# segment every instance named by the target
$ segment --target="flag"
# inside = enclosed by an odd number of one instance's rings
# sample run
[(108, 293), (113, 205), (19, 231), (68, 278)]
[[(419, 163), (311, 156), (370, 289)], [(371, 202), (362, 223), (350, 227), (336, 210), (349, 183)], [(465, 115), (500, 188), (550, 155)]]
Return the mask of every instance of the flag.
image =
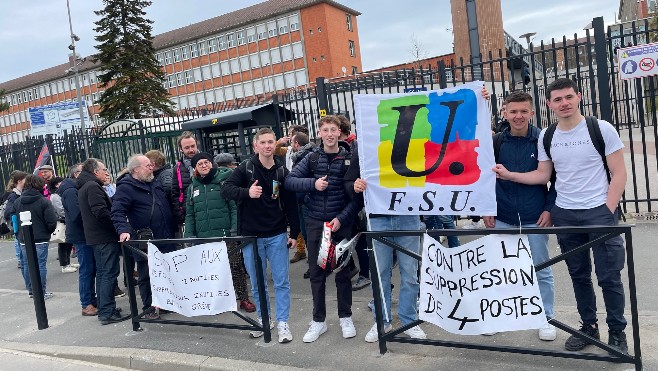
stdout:
[(40, 167), (46, 164), (50, 161), (51, 157), (51, 156), (48, 149), (47, 143), (44, 143), (44, 144), (38, 156), (35, 167), (33, 173), (33, 175), (37, 175)]

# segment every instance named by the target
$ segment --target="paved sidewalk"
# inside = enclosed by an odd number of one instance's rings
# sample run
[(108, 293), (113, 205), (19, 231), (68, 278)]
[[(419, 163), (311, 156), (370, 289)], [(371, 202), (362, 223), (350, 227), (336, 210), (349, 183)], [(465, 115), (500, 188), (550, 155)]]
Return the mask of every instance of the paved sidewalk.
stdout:
[[(309, 281), (301, 278), (307, 266), (305, 262), (291, 264), (291, 282), (292, 300), (290, 324), (294, 337), (292, 344), (277, 344), (275, 328), (272, 345), (263, 346), (262, 341), (249, 338), (246, 331), (152, 324), (143, 324), (144, 332), (133, 333), (129, 322), (102, 327), (95, 317), (81, 317), (77, 290), (77, 275), (61, 273), (56, 257), (56, 245), (51, 246), (48, 267), (48, 289), (56, 295), (46, 302), (50, 327), (41, 331), (37, 330), (33, 302), (27, 296), (13, 258), (13, 244), (0, 241), (0, 349), (0, 370), (9, 369), (3, 360), (3, 353), (12, 362), (30, 361), (25, 356), (6, 352), (14, 350), (69, 360), (77, 360), (124, 368), (146, 370), (286, 370), (290, 369), (353, 370), (373, 369), (392, 370), (553, 370), (558, 369), (601, 370), (630, 370), (632, 365), (449, 348), (396, 343), (389, 343), (389, 353), (380, 357), (377, 344), (364, 343), (363, 338), (373, 323), (372, 314), (366, 307), (371, 295), (369, 287), (354, 293), (353, 317), (357, 332), (356, 339), (342, 339), (336, 311), (335, 288), (332, 275), (327, 285), (328, 331), (314, 343), (306, 344), (301, 341), (311, 319), (312, 304)], [(658, 233), (658, 224), (645, 223), (636, 225), (633, 231), (643, 357), (645, 370), (658, 370), (658, 299), (655, 288), (655, 263), (658, 259), (655, 238)], [(430, 324), (422, 324), (429, 338), (502, 345), (561, 350), (568, 334), (559, 331), (556, 342), (540, 342), (535, 331), (502, 333), (492, 337), (451, 335)], [(563, 263), (555, 266), (556, 288), (556, 318), (577, 328), (578, 322), (570, 281)], [(200, 320), (237, 322), (239, 318), (229, 313)], [(118, 298), (118, 304), (128, 311), (128, 298)], [(556, 255), (556, 243), (553, 237), (550, 244), (552, 256)], [(599, 300), (600, 320), (604, 323), (603, 302)], [(607, 332), (602, 323), (602, 339), (607, 341)], [(588, 347), (587, 352), (603, 353), (594, 347)], [(164, 318), (184, 318), (176, 314), (167, 314)], [(629, 323), (628, 335), (632, 350), (631, 329)], [(392, 282), (400, 282), (396, 274)], [(57, 370), (55, 365), (46, 368)]]

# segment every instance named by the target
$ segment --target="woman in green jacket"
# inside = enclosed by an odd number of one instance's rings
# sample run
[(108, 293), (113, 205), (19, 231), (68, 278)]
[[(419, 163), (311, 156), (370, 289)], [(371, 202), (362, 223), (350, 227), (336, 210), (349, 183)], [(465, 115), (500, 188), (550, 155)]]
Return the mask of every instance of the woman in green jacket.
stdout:
[[(237, 231), (237, 206), (234, 200), (227, 200), (222, 197), (220, 190), (222, 183), (231, 175), (232, 170), (227, 168), (214, 166), (212, 157), (208, 153), (200, 152), (192, 158), (191, 164), (194, 169), (194, 175), (191, 183), (187, 190), (188, 194), (187, 201), (184, 238), (194, 237), (201, 238), (231, 236), (231, 233)], [(247, 285), (243, 259), (241, 249), (238, 249), (233, 255), (229, 256), (229, 261), (236, 297), (240, 302), (240, 308), (248, 312), (255, 312), (255, 306), (249, 299), (247, 292)], [(238, 242), (227, 242), (228, 251), (232, 250), (237, 246)]]

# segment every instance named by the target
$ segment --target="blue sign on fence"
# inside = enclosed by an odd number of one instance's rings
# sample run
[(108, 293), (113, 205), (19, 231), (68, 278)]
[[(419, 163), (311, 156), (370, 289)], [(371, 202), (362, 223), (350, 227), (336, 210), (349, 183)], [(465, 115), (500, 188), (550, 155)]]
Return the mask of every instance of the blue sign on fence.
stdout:
[[(49, 134), (54, 135), (61, 135), (65, 130), (70, 132), (75, 127), (80, 127), (79, 105), (77, 101), (75, 102), (63, 102), (42, 106), (29, 108), (29, 113), (31, 125), (31, 136), (40, 136)], [(85, 101), (82, 101), (85, 122), (89, 122), (89, 116), (86, 107)]]

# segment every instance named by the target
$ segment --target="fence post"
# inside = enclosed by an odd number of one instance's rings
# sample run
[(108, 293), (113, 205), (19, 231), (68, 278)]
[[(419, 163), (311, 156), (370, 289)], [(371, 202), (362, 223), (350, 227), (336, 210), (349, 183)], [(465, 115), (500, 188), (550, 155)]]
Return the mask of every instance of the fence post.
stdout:
[(40, 270), (39, 272), (38, 260), (31, 219), (31, 212), (25, 211), (19, 213), (21, 224), (23, 241), (26, 252), (26, 263), (28, 267), (28, 273), (30, 277), (32, 294), (35, 308), (37, 322), (39, 331), (49, 327), (45, 305), (44, 293), (42, 287)]
[(326, 116), (329, 112), (328, 99), (325, 82), (325, 77), (317, 77), (316, 80), (316, 95), (318, 100), (319, 110), (319, 114), (320, 118)]
[(438, 80), (440, 89), (445, 89), (447, 88), (447, 84), (446, 69), (445, 62), (441, 59), (438, 63)]
[(274, 130), (277, 138), (281, 138), (283, 135), (283, 131), (281, 123), (280, 111), (279, 109), (278, 94), (274, 94), (272, 97), (272, 102), (271, 104), (274, 111), (275, 117), (276, 122), (274, 126)]
[(610, 91), (610, 73), (608, 64), (607, 45), (606, 35), (603, 17), (595, 17), (592, 22), (592, 26), (594, 30), (594, 39), (595, 57), (597, 69), (597, 77), (598, 93), (600, 112), (600, 118), (609, 122), (613, 122), (612, 111), (612, 101)]

